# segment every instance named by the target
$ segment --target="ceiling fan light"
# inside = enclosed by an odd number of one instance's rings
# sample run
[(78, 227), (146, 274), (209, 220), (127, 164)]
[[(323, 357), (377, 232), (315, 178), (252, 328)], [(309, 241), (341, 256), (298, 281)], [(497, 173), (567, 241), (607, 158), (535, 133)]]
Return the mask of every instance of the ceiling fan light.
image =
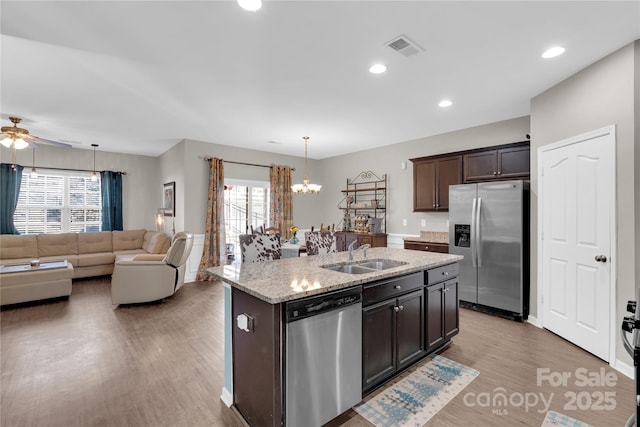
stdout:
[(11, 147), (13, 141), (10, 137), (6, 137), (1, 140), (0, 139), (0, 144), (1, 144), (6, 147), (9, 148)]
[(28, 148), (29, 144), (21, 138), (17, 138), (19, 139), (14, 140), (14, 145), (17, 150)]

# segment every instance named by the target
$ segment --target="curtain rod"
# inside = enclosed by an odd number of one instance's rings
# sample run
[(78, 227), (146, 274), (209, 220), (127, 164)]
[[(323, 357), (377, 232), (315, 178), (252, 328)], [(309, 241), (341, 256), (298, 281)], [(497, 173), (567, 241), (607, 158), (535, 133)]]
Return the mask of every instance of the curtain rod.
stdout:
[[(35, 167), (37, 169), (45, 169), (52, 170), (82, 172), (94, 172), (94, 170), (80, 169), (61, 168), (57, 167), (37, 166), (35, 166), (35, 165), (31, 167)], [(120, 171), (116, 171), (116, 173), (120, 173), (127, 176), (127, 172)], [(96, 170), (95, 172), (102, 172), (97, 170)], [(21, 165), (24, 167), (29, 167), (27, 166)]]
[[(270, 168), (271, 166), (270, 165), (266, 165), (251, 163), (233, 161), (225, 160), (223, 158), (223, 162), (228, 163), (242, 165), (258, 167)], [(206, 162), (212, 159), (212, 157), (206, 156), (203, 158)], [(297, 170), (295, 168), (291, 168), (292, 172), (293, 171)]]

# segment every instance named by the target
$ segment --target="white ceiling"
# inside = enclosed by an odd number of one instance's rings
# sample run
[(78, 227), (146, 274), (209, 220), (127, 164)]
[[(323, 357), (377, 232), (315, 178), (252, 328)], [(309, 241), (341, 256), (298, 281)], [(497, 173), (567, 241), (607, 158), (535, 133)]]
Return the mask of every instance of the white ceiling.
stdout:
[[(3, 126), (9, 114), (25, 118), (23, 125), (38, 137), (75, 142), (77, 147), (89, 148), (92, 142), (100, 145), (99, 150), (158, 156), (184, 138), (299, 156), (303, 156), (303, 135), (309, 135), (309, 157), (320, 159), (529, 114), (529, 99), (588, 65), (640, 37), (640, 1), (495, 1), (265, 1), (257, 13), (241, 10), (234, 1), (1, 1), (1, 25), (1, 106)], [(422, 54), (407, 59), (384, 44), (402, 33), (426, 49)], [(554, 44), (566, 47), (566, 54), (550, 60), (540, 59), (541, 52)], [(379, 60), (389, 68), (383, 75), (370, 75), (368, 67)], [(450, 98), (455, 104), (446, 110), (436, 106), (441, 99)]]

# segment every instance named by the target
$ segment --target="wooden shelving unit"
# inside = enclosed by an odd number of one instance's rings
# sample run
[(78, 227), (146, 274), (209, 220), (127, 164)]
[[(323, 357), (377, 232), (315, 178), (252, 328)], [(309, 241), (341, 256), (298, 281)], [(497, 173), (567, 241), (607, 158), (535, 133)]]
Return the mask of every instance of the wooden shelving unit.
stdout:
[[(347, 179), (346, 188), (341, 191), (344, 196), (338, 205), (338, 208), (343, 211), (343, 217), (340, 225), (343, 231), (363, 233), (386, 233), (387, 174), (380, 176), (371, 171), (363, 171), (357, 175), (354, 179)], [(377, 221), (369, 221), (370, 217)], [(379, 227), (376, 227), (376, 222), (379, 222)]]

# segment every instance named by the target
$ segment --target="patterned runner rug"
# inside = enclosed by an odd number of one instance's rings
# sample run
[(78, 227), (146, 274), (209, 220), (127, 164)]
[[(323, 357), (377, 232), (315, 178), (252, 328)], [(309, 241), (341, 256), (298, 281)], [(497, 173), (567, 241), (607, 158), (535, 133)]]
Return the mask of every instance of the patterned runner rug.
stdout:
[(559, 413), (552, 411), (548, 411), (544, 420), (541, 427), (592, 427), (591, 425), (587, 424), (575, 419)]
[(370, 400), (353, 407), (357, 412), (377, 427), (383, 427), (422, 426), (472, 381), (480, 372), (441, 356), (437, 355), (429, 359), (408, 376), (397, 383), (390, 385)]

